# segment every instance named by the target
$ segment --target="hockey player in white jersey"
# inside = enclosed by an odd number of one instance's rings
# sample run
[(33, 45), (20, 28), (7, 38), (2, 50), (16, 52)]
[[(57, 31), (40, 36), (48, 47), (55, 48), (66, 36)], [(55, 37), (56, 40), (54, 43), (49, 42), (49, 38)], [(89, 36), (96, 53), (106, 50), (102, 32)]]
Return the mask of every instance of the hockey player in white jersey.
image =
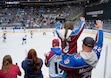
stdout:
[(30, 31), (31, 39), (33, 37), (33, 33), (34, 32)]
[(6, 43), (6, 32), (3, 32), (2, 38), (3, 36), (3, 42)]

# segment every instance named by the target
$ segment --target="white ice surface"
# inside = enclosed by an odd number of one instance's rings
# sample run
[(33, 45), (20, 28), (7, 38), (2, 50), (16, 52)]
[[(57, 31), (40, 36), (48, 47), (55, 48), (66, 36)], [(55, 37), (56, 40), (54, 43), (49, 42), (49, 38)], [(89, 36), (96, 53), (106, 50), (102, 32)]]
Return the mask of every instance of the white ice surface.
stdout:
[[(3, 38), (1, 37), (2, 35), (2, 33), (0, 33), (0, 68), (1, 68), (3, 56), (8, 55), (8, 54), (12, 56), (13, 61), (14, 65), (16, 63), (18, 63), (19, 66), (21, 71), (22, 71), (22, 76), (18, 77), (19, 78), (23, 78), (24, 74), (24, 72), (22, 68), (21, 67), (21, 63), (25, 58), (29, 49), (33, 48), (36, 49), (37, 53), (38, 56), (43, 59), (44, 62), (44, 54), (45, 52), (49, 52), (51, 47), (51, 43), (52, 39), (57, 38), (58, 38), (57, 36), (53, 36), (52, 32), (46, 32), (46, 35), (43, 35), (43, 32), (38, 32), (40, 33), (34, 33), (33, 38), (30, 38), (30, 33), (7, 33), (7, 38), (6, 43), (2, 42)], [(92, 74), (92, 78), (104, 78), (105, 59), (106, 51), (106, 46), (108, 46), (108, 50), (107, 52), (108, 54), (107, 58), (105, 78), (111, 78), (110, 75), (111, 77), (111, 65), (110, 61), (111, 63), (110, 57), (111, 59), (111, 50), (110, 52), (111, 46), (111, 39), (105, 38), (104, 36), (104, 41), (103, 46), (104, 44), (100, 59), (96, 67), (93, 71)], [(83, 33), (80, 37), (78, 41), (78, 49), (80, 52), (81, 48), (82, 40), (85, 36), (87, 36), (95, 37), (96, 36), (91, 34), (91, 33), (86, 34), (88, 33)], [(48, 69), (44, 64), (42, 68), (42, 69), (44, 76), (44, 78), (48, 78)], [(22, 37), (25, 35), (27, 35), (27, 44), (23, 45), (22, 44)]]

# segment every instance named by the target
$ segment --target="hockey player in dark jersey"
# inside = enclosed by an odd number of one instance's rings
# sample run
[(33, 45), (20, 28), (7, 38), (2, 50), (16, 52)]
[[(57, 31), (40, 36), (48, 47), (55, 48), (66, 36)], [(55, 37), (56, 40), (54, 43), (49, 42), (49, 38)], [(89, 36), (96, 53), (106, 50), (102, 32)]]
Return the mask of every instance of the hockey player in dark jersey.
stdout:
[(77, 52), (77, 41), (83, 30), (85, 25), (85, 18), (84, 17), (80, 17), (80, 21), (81, 20), (79, 25), (78, 28), (74, 29), (74, 26), (72, 22), (68, 21), (67, 20), (61, 28), (61, 24), (57, 24), (56, 27), (56, 32), (61, 41), (61, 45), (63, 52), (63, 53), (72, 54)]
[(95, 27), (96, 26), (98, 30), (98, 32), (95, 40), (97, 41), (94, 41), (94, 39), (90, 37), (85, 37), (83, 41), (82, 47), (82, 51), (71, 55), (65, 54), (64, 54), (62, 58), (63, 58), (61, 62), (60, 63), (60, 68), (68, 72), (66, 74), (65, 76), (65, 72), (62, 78), (91, 78), (92, 69), (95, 68), (98, 62), (98, 61), (100, 58), (101, 53), (103, 44), (103, 29), (102, 31), (103, 24), (101, 20), (97, 20), (96, 23)]
[(22, 45), (26, 44), (27, 36), (26, 34), (22, 39)]

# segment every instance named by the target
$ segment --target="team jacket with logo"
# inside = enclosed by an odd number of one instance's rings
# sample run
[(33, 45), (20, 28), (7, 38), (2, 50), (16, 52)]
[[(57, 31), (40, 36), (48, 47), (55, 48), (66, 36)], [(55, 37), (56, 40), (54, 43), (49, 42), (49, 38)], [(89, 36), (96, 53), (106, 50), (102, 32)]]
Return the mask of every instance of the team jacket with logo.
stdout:
[(48, 68), (49, 66), (49, 74), (50, 78), (60, 78), (62, 76), (63, 72), (59, 67), (59, 62), (61, 61), (62, 57), (62, 50), (59, 48), (51, 48), (51, 51), (49, 52), (45, 58), (45, 64)]
[[(79, 28), (74, 28), (74, 30), (68, 30), (67, 37), (66, 36), (67, 40), (67, 43), (66, 41), (67, 45), (66, 47), (62, 45), (64, 44), (64, 38), (65, 30), (63, 27), (61, 30), (61, 25), (57, 25), (56, 28), (56, 32), (61, 41), (61, 46), (64, 54), (65, 53), (72, 54), (77, 52), (77, 41), (84, 28), (85, 24), (85, 21), (81, 21), (78, 27)], [(60, 26), (60, 27), (59, 28), (59, 26)]]
[(60, 68), (66, 71), (67, 71), (68, 75), (67, 73), (67, 78), (91, 78), (91, 72), (92, 70), (96, 65), (97, 64), (100, 57), (101, 51), (102, 51), (103, 41), (103, 31), (102, 30), (98, 30), (98, 33), (96, 39), (97, 37), (97, 40), (92, 51), (93, 52), (81, 52), (70, 55), (64, 54), (62, 58), (62, 61), (60, 63)]

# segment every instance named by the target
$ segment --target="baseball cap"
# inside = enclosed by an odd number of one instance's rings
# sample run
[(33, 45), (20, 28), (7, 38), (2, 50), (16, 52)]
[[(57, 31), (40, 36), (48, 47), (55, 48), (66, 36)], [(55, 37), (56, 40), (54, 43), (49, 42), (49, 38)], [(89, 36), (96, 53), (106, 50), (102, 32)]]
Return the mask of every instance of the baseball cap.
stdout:
[(83, 41), (83, 44), (86, 46), (93, 48), (95, 43), (93, 38), (89, 37), (85, 37)]
[(53, 38), (52, 43), (53, 48), (55, 46), (59, 46), (59, 39), (54, 39)]

